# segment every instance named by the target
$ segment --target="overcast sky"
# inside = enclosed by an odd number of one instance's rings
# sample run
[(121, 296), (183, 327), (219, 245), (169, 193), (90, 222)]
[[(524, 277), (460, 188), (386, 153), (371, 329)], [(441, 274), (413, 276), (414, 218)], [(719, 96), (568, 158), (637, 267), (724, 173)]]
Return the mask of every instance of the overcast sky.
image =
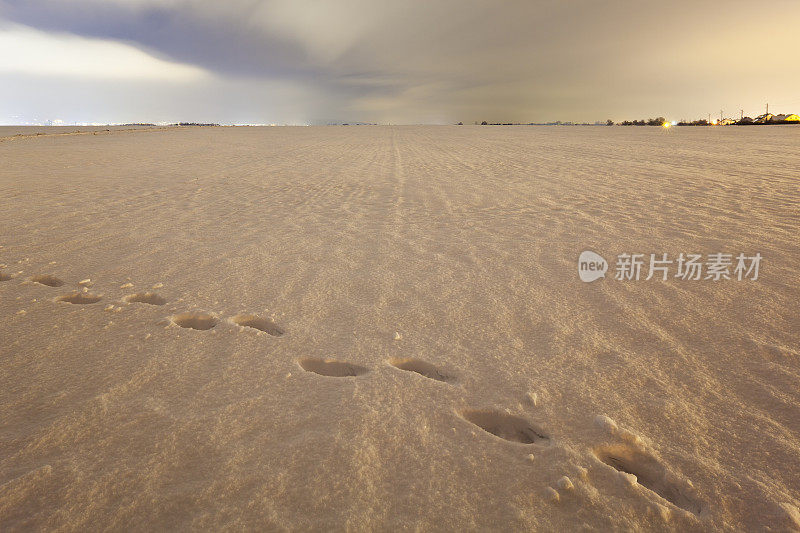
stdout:
[(445, 123), (482, 121), (588, 121), (663, 116), (673, 119), (726, 115), (738, 117), (741, 107), (750, 117), (762, 113), (766, 101), (773, 112), (800, 112), (800, 2), (794, 0), (758, 2), (733, 0), (707, 1), (493, 0), (0, 0), (0, 123), (15, 124), (61, 120), (67, 123), (94, 123), (200, 121), (227, 123), (322, 123), (348, 121), (391, 123)]

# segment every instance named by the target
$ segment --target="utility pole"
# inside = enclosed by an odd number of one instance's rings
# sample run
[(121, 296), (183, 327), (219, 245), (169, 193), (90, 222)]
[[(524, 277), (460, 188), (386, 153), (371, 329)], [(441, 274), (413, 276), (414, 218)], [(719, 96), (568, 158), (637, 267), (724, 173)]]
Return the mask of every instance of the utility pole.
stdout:
[(720, 110), (720, 122), (722, 122), (723, 118), (723, 110)]
[(710, 113), (708, 113), (708, 121), (707, 119), (708, 124), (711, 124), (710, 115)]
[(743, 118), (743, 109), (741, 109), (740, 112), (740, 120), (744, 119)]
[(766, 103), (766, 114), (769, 114), (769, 105), (770, 104)]

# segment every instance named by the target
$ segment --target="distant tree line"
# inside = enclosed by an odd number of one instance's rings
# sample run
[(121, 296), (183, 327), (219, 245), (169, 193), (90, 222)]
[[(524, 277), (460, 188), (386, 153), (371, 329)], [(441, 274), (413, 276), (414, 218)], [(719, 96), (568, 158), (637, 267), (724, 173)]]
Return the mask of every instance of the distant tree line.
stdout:
[[(628, 126), (662, 126), (666, 122), (666, 118), (661, 117), (645, 119), (631, 121), (627, 120), (619, 123), (619, 125)], [(609, 125), (610, 120), (606, 123)]]
[(679, 127), (680, 126), (707, 126), (711, 124), (705, 119), (699, 119), (701, 120), (688, 121), (682, 120), (678, 122)]
[[(773, 115), (765, 114), (754, 119), (745, 116), (739, 120), (727, 119), (711, 122), (705, 119), (689, 121), (683, 120), (676, 123), (669, 123), (666, 118), (661, 116), (653, 118), (634, 120), (626, 120), (616, 123), (610, 118), (604, 122), (586, 123), (564, 122), (560, 121), (540, 123), (499, 122), (475, 121), (474, 125), (502, 125), (506, 126), (515, 125), (558, 125), (571, 126), (575, 125), (588, 126), (599, 126), (603, 125), (610, 126), (618, 125), (625, 126), (661, 126), (674, 124), (682, 126), (736, 125), (789, 124), (800, 124), (800, 120), (797, 115)], [(458, 122), (457, 125), (463, 125), (463, 122)]]

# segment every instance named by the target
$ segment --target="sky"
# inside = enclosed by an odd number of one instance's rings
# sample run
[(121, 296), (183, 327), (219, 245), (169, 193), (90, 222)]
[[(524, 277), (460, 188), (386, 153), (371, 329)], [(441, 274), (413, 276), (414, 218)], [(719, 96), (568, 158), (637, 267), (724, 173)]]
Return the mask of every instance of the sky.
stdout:
[(413, 123), (595, 121), (664, 117), (673, 120), (726, 116), (759, 115), (768, 101), (772, 112), (800, 112), (800, 2), (795, 0), (743, 1), (485, 0), (0, 0), (0, 124), (44, 123), (213, 122), (228, 124), (321, 124), (341, 122)]

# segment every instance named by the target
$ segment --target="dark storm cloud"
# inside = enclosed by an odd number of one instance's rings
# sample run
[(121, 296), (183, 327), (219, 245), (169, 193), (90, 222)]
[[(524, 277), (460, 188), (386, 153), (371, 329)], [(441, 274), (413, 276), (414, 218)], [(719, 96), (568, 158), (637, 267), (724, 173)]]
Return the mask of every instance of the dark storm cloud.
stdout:
[(307, 75), (312, 76), (312, 72), (303, 72), (303, 52), (299, 45), (243, 25), (254, 3), (240, 3), (235, 17), (214, 18), (201, 17), (187, 4), (91, 1), (35, 0), (0, 0), (0, 16), (12, 21), (45, 30), (72, 33), (83, 36), (132, 42), (159, 55), (183, 62), (195, 64), (216, 72), (240, 75), (296, 76)]
[[(706, 106), (739, 106), (769, 98), (783, 98), (800, 79), (787, 65), (795, 63), (800, 39), (783, 20), (796, 20), (800, 10), (797, 2), (775, 1), (767, 13), (751, 2), (623, 2), (532, 0), (499, 2), (464, 0), (381, 2), (373, 0), (314, 1), (310, 0), (0, 0), (0, 18), (44, 30), (128, 42), (156, 56), (201, 67), (229, 81), (278, 80), (304, 85), (330, 106), (324, 116), (382, 121), (527, 120), (628, 118), (661, 114), (705, 114)], [(757, 72), (771, 72), (768, 84)]]

